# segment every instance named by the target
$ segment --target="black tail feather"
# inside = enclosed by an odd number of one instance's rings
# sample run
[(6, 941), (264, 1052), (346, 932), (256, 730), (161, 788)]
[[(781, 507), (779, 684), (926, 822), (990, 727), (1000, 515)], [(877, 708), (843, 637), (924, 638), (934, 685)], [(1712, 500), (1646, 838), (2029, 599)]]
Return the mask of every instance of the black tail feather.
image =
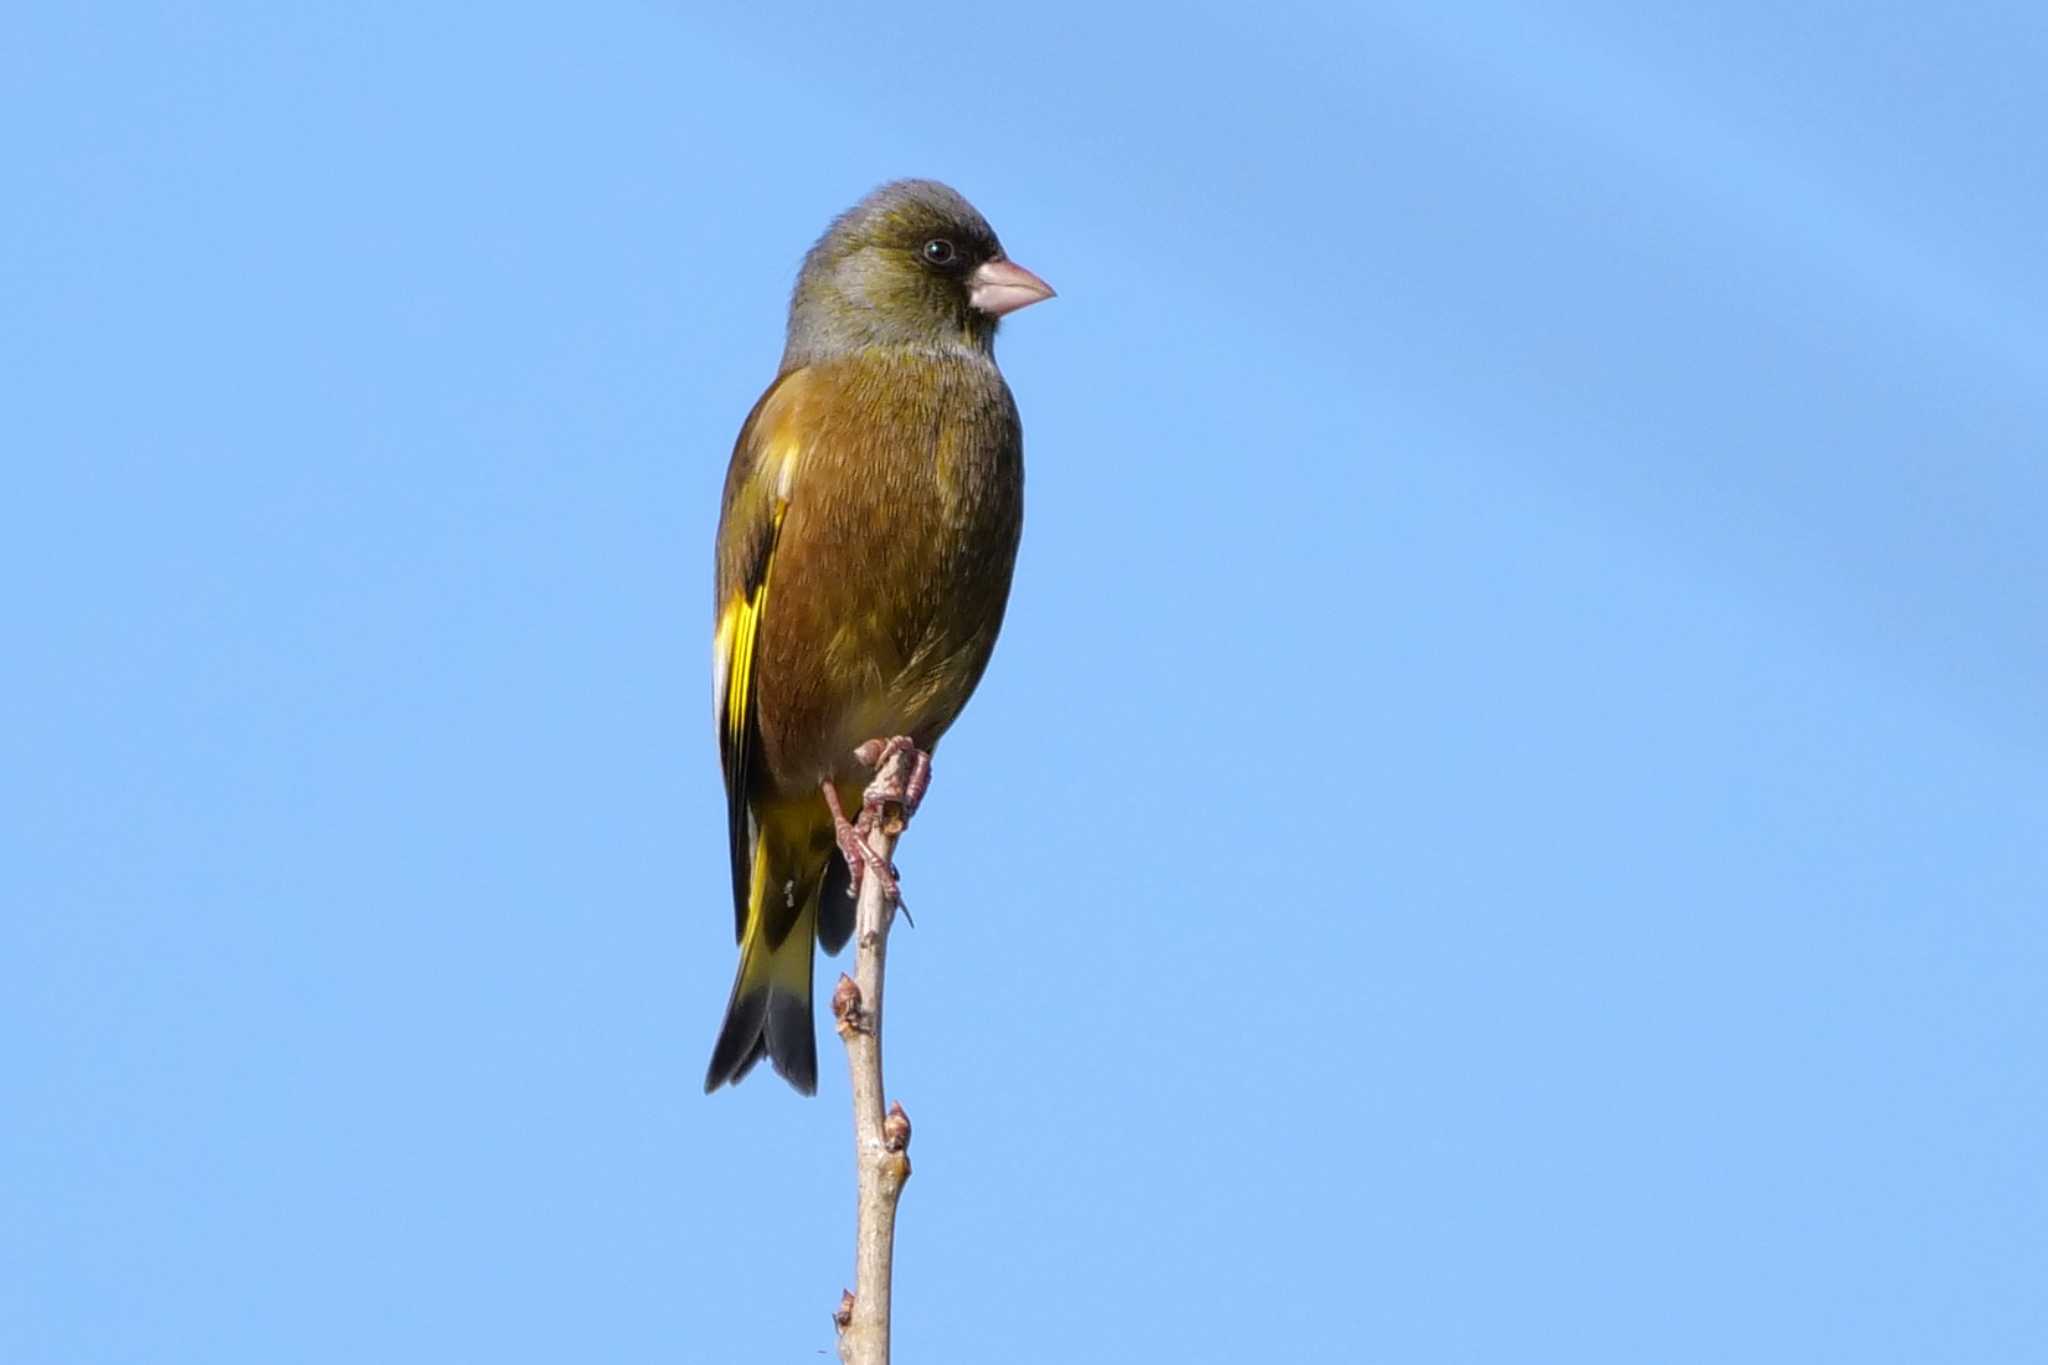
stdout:
[(816, 1094), (817, 1056), (810, 998), (797, 996), (771, 985), (755, 987), (742, 996), (736, 989), (708, 1066), (704, 1086), (706, 1093), (741, 1080), (765, 1054), (774, 1070), (802, 1095)]
[(828, 954), (836, 956), (850, 939), (855, 924), (856, 902), (849, 893), (851, 884), (848, 862), (835, 849), (829, 856), (823, 875), (817, 917), (817, 934), (819, 946)]
[(737, 984), (731, 1000), (706, 1073), (704, 1088), (707, 1094), (726, 1084), (739, 1082), (764, 1053), (766, 1046), (764, 1024), (767, 1010), (768, 990), (762, 988), (741, 996)]

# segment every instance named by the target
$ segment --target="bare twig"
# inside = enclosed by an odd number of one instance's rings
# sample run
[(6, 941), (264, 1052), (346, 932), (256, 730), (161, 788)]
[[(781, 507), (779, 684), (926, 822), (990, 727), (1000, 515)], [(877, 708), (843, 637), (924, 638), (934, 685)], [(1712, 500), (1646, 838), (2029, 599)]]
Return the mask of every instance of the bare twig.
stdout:
[[(910, 1121), (899, 1103), (884, 1110), (882, 1027), (887, 935), (897, 907), (889, 877), (864, 876), (856, 911), (854, 976), (841, 975), (832, 1002), (838, 1032), (845, 1043), (850, 1067), (857, 1178), (856, 1288), (843, 1296), (834, 1320), (839, 1330), (839, 1355), (844, 1365), (886, 1365), (890, 1358), (891, 1303), (895, 1217), (901, 1191), (909, 1175)], [(865, 832), (865, 841), (883, 868), (891, 867), (894, 847), (906, 824), (901, 803), (888, 802)], [(907, 790), (915, 759), (914, 751), (887, 752), (874, 786)]]

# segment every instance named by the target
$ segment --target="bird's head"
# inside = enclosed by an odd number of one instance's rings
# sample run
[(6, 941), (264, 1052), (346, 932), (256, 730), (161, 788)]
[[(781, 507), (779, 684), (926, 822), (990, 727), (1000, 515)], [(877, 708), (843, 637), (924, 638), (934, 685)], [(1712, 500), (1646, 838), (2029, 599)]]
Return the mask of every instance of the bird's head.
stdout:
[(903, 180), (880, 187), (835, 220), (807, 254), (792, 295), (785, 369), (870, 346), (902, 346), (933, 350), (968, 349), (989, 353), (999, 317), (1052, 296), (1054, 291), (1034, 274), (1008, 260), (996, 235), (979, 213), (959, 193), (935, 181)]

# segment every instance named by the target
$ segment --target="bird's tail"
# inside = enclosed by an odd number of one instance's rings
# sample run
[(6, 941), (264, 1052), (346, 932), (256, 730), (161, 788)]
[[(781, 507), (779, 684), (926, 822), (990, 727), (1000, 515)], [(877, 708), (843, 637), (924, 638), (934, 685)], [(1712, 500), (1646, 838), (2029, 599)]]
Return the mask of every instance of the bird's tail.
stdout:
[(815, 1094), (817, 1062), (812, 1010), (812, 971), (820, 886), (832, 845), (831, 823), (821, 821), (805, 806), (763, 811), (753, 847), (748, 905), (740, 941), (740, 958), (732, 993), (705, 1078), (706, 1093), (741, 1079), (762, 1056), (799, 1094)]

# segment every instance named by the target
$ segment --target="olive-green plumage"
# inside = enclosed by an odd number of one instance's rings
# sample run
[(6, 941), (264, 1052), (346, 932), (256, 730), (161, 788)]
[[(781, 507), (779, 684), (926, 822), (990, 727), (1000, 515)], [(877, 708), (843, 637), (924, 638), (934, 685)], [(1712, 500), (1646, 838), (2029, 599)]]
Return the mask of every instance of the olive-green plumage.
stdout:
[(763, 1055), (801, 1093), (815, 1091), (816, 1053), (810, 1002), (813, 940), (835, 953), (851, 933), (853, 910), (821, 785), (830, 780), (851, 808), (868, 777), (852, 754), (866, 740), (904, 734), (929, 753), (959, 713), (984, 671), (1002, 621), (1021, 527), (1023, 475), (1018, 411), (992, 357), (997, 318), (1052, 292), (1006, 258), (993, 232), (963, 197), (931, 181), (886, 184), (835, 221), (807, 255), (792, 297), (787, 345), (779, 374), (745, 420), (728, 472), (716, 549), (714, 691), (726, 792), (740, 968), (706, 1078), (706, 1091), (739, 1079)]

